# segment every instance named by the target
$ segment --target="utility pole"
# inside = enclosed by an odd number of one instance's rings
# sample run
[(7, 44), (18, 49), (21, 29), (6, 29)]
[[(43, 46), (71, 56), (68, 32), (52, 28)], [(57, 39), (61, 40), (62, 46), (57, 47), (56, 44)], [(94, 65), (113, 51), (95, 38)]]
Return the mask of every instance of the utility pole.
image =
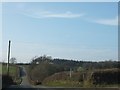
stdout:
[(7, 70), (7, 75), (9, 75), (9, 66), (10, 54), (10, 47), (11, 41), (9, 39), (8, 51), (8, 57)]

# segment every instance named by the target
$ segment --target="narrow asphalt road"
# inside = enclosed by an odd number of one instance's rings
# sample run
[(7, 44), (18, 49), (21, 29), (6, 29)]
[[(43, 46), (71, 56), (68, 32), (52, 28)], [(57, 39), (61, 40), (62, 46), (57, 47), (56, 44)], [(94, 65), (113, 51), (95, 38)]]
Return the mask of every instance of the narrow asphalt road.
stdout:
[(27, 77), (27, 73), (25, 67), (22, 67), (21, 65), (20, 69), (21, 73), (20, 71), (20, 75), (22, 79), (22, 81), (20, 85), (23, 86), (25, 86), (29, 88), (32, 88), (32, 86), (29, 82)]

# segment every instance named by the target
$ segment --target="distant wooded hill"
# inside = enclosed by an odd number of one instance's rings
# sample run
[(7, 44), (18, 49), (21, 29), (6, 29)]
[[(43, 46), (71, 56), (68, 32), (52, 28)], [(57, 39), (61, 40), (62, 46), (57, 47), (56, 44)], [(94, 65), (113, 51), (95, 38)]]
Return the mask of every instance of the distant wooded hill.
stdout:
[(115, 68), (120, 68), (120, 61), (116, 61), (108, 60), (102, 61), (96, 62), (98, 61), (94, 62), (96, 61), (79, 61), (66, 59), (62, 59), (58, 58), (52, 59), (51, 57), (45, 56), (42, 56), (32, 59), (32, 62), (28, 63), (16, 63), (20, 65), (21, 65), (25, 64), (24, 65), (34, 64), (38, 64), (43, 62), (47, 62), (51, 64), (56, 64), (57, 65), (66, 67), (66, 69), (69, 68), (67, 69), (71, 68), (74, 68), (81, 67), (85, 69), (100, 69)]
[(62, 59), (56, 58), (58, 59), (53, 59), (49, 56), (43, 55), (45, 56), (39, 56), (41, 57), (34, 58), (30, 64), (39, 64), (43, 62), (48, 62), (48, 63), (57, 65), (63, 67), (67, 70), (71, 68), (74, 69), (79, 68), (77, 67), (81, 67), (85, 69), (105, 69), (110, 68), (108, 69), (113, 68), (120, 68), (120, 61), (114, 61), (110, 60), (106, 61), (95, 62), (91, 61), (78, 61), (74, 60)]

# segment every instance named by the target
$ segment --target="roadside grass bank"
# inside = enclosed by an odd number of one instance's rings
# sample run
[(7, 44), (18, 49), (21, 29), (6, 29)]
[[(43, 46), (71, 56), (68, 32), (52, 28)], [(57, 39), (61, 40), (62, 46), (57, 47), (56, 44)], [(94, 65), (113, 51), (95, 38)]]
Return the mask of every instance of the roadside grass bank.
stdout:
[(16, 65), (10, 64), (9, 67), (9, 77), (7, 74), (7, 64), (2, 64), (2, 81), (3, 87), (13, 84), (14, 85), (19, 85), (20, 84), (22, 80), (20, 76), (20, 70), (18, 66)]
[(2, 75), (2, 63), (0, 63), (0, 75)]
[(69, 72), (62, 72), (54, 74), (44, 79), (43, 84), (44, 85), (48, 86), (61, 87), (89, 87), (87, 88), (92, 87), (112, 87), (110, 88), (115, 87), (119, 87), (120, 85), (120, 70), (118, 69), (105, 69), (107, 70), (103, 69), (105, 70), (97, 70), (93, 72), (92, 71), (84, 72), (73, 72), (72, 74), (70, 79), (70, 77)]
[[(49, 87), (81, 87), (85, 88), (88, 87), (86, 88), (101, 87), (109, 87), (113, 88), (114, 87), (118, 87), (120, 85), (120, 81), (118, 80), (120, 80), (119, 76), (120, 74), (120, 70), (118, 69), (106, 69), (101, 70), (89, 71), (73, 72), (71, 74), (71, 78), (70, 76), (70, 72), (68, 71), (66, 71), (55, 73), (51, 75), (44, 78), (42, 82), (39, 82), (38, 80), (38, 83), (36, 77), (35, 80), (33, 76), (31, 79), (31, 74), (28, 71), (28, 78), (31, 84), (36, 85), (41, 85)], [(29, 70), (29, 66), (25, 69), (27, 69), (27, 71)], [(38, 73), (40, 72), (39, 70)], [(111, 82), (113, 83), (110, 83)]]
[[(120, 78), (118, 77), (120, 73), (120, 71), (116, 69), (110, 69), (112, 70), (108, 69), (110, 70), (106, 69), (108, 70), (100, 70), (102, 71), (97, 70), (93, 72), (87, 71), (89, 72), (72, 72), (71, 79), (70, 77), (70, 73), (67, 71), (56, 73), (47, 77), (43, 80), (41, 84), (45, 86), (54, 87), (89, 87), (87, 88), (92, 87), (118, 87), (120, 84), (120, 82), (117, 80), (120, 80)], [(35, 80), (31, 80), (30, 78), (31, 82), (33, 82), (32, 84), (36, 85), (39, 83), (34, 83), (37, 81)], [(98, 79), (98, 78), (101, 80), (100, 82)], [(99, 74), (99, 75), (96, 74), (100, 73)], [(109, 74), (110, 76), (107, 75)], [(114, 83), (109, 83), (112, 82)]]
[(52, 87), (82, 87), (82, 84), (80, 82), (68, 80), (58, 80), (54, 81), (50, 81), (42, 84), (45, 86)]

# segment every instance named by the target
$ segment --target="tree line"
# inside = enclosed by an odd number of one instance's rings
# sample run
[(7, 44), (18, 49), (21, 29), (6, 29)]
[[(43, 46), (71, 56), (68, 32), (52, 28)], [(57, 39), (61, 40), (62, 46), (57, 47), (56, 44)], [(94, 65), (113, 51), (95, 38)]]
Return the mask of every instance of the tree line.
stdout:
[(120, 68), (120, 61), (116, 61), (108, 60), (102, 61), (96, 62), (98, 61), (94, 62), (96, 61), (92, 62), (94, 61), (81, 61), (77, 60), (76, 62), (76, 60), (62, 59), (58, 58), (52, 59), (52, 57), (50, 56), (43, 55), (45, 56), (36, 57), (38, 58), (33, 58), (31, 62), (31, 65), (34, 65), (38, 63), (39, 64), (43, 62), (47, 62), (51, 64), (55, 64), (59, 66), (64, 67), (64, 69), (68, 70), (69, 68), (78, 69), (76, 68), (81, 67), (85, 69), (105, 69), (110, 68), (108, 69), (113, 68)]

